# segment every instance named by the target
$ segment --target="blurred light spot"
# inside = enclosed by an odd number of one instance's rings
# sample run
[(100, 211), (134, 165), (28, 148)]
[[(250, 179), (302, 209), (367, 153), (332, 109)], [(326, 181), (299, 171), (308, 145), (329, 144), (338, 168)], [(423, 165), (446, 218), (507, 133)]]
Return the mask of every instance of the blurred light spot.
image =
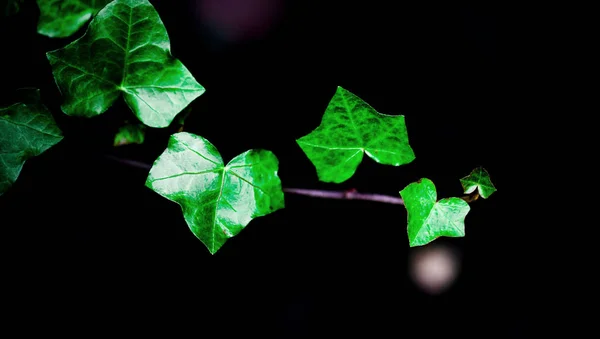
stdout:
[(411, 249), (412, 253), (409, 259), (409, 274), (414, 283), (425, 292), (432, 295), (436, 295), (445, 292), (452, 284), (458, 275), (460, 268), (459, 256), (456, 250), (446, 245), (440, 245), (432, 243), (422, 247), (416, 247)]
[(282, 6), (282, 0), (197, 0), (197, 13), (200, 23), (219, 38), (231, 42), (235, 42), (263, 37), (277, 20), (281, 14)]

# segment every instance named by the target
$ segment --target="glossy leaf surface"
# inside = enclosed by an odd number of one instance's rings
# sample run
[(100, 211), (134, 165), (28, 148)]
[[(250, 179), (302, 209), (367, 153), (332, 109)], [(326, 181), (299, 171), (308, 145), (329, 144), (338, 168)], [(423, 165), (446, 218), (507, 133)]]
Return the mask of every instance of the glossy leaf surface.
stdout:
[(51, 114), (40, 101), (39, 90), (33, 89), (24, 89), (19, 91), (19, 95), (22, 99), (8, 107), (0, 108), (0, 195), (7, 191), (17, 179), (26, 160), (42, 153), (59, 142), (63, 138), (62, 133)]
[(472, 171), (469, 175), (459, 180), (464, 190), (464, 193), (469, 194), (473, 192), (476, 188), (480, 196), (487, 199), (489, 196), (497, 190), (491, 181), (489, 174), (484, 168), (478, 167)]
[(415, 159), (414, 153), (409, 144), (404, 115), (386, 115), (379, 113), (359, 97), (339, 86), (324, 114), (320, 125), (314, 131), (296, 141), (316, 168), (319, 179), (324, 182), (342, 183), (353, 176), (365, 153), (378, 163), (397, 166), (409, 163)]
[(431, 180), (424, 178), (417, 182), (411, 183), (400, 192), (402, 198), (406, 207), (408, 216), (408, 223), (407, 227), (408, 233), (409, 243), (411, 247), (424, 245), (432, 241), (441, 236), (452, 237), (463, 237), (465, 234), (465, 229), (464, 220), (470, 209), (468, 203), (461, 199), (455, 197), (442, 199), (436, 202), (437, 194), (435, 186)]
[(119, 146), (131, 144), (142, 144), (145, 139), (145, 126), (141, 124), (135, 124), (127, 123), (121, 127), (115, 136), (113, 146)]
[(153, 127), (167, 127), (178, 113), (204, 92), (204, 88), (197, 82), (188, 70), (179, 60), (172, 57), (170, 51), (170, 42), (165, 28), (157, 12), (147, 0), (115, 0), (103, 8), (92, 20), (84, 36), (63, 48), (47, 53), (55, 80), (62, 93), (64, 101), (61, 107), (65, 114), (90, 117), (102, 114), (123, 94), (124, 100), (143, 124)]
[(63, 38), (68, 37), (75, 33), (81, 28), (102, 8), (112, 0), (36, 0), (40, 11), (37, 29), (39, 34), (54, 38)]
[(264, 150), (250, 150), (239, 155), (225, 165), (217, 149), (207, 140), (200, 136), (184, 132), (172, 134), (167, 148), (155, 161), (146, 181), (146, 186), (168, 199), (178, 203), (181, 207), (186, 221), (193, 234), (204, 243), (212, 255), (216, 253), (228, 239), (236, 235), (254, 218), (266, 215), (284, 207), (284, 197), (278, 173), (278, 160), (272, 152)]

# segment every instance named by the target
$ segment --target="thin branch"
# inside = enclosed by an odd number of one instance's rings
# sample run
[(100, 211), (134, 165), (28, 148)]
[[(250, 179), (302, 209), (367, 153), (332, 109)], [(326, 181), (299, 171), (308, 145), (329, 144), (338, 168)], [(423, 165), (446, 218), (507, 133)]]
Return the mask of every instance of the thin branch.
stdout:
[(283, 191), (287, 193), (302, 195), (313, 197), (329, 199), (352, 200), (359, 200), (379, 202), (391, 204), (404, 205), (402, 198), (379, 194), (360, 193), (355, 190), (339, 191), (316, 190), (312, 189), (284, 188)]
[(113, 160), (122, 164), (124, 164), (129, 166), (138, 168), (146, 170), (150, 170), (152, 166), (153, 165), (142, 162), (132, 160), (128, 159), (125, 159), (110, 155), (106, 155), (106, 158)]
[[(283, 192), (287, 193), (307, 196), (326, 199), (351, 200), (358, 200), (379, 202), (383, 203), (400, 205), (404, 205), (403, 199), (399, 197), (384, 195), (380, 194), (362, 193), (357, 192), (355, 189), (343, 191), (336, 191), (295, 188), (283, 188)], [(151, 170), (152, 165), (146, 163), (117, 157), (110, 155), (106, 155), (107, 158), (126, 165), (146, 170)], [(460, 197), (468, 203), (472, 202), (478, 199), (479, 196), (476, 190), (474, 193)]]

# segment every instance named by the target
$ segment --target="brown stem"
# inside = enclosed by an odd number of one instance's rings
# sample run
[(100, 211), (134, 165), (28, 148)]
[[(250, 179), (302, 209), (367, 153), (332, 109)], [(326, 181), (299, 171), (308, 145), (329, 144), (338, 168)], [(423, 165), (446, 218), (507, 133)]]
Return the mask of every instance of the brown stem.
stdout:
[(360, 193), (355, 190), (339, 191), (333, 191), (309, 189), (291, 188), (283, 188), (283, 191), (287, 193), (302, 195), (313, 197), (329, 199), (352, 200), (374, 201), (391, 204), (404, 205), (403, 199), (397, 197), (379, 194)]
[[(351, 200), (358, 200), (379, 202), (383, 203), (400, 205), (404, 205), (404, 201), (399, 197), (378, 194), (366, 193), (358, 193), (355, 189), (343, 191), (336, 191), (295, 188), (283, 188), (283, 192), (287, 193), (307, 196), (328, 199)], [(105, 156), (110, 159), (126, 165), (146, 170), (150, 170), (152, 166), (146, 163), (132, 160), (119, 158), (111, 155)], [(468, 203), (472, 202), (478, 199), (479, 195), (476, 191), (460, 198), (464, 200)]]

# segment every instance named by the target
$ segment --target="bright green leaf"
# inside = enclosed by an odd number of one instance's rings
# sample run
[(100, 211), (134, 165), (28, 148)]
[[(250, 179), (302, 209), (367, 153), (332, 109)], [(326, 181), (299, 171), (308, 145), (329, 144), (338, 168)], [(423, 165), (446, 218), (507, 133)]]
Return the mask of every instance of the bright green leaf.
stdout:
[(489, 196), (497, 190), (492, 183), (488, 172), (482, 167), (478, 167), (472, 171), (469, 175), (461, 179), (460, 180), (462, 186), (465, 194), (469, 194), (473, 192), (477, 189), (480, 196), (487, 199)]
[(167, 127), (178, 113), (205, 91), (181, 62), (171, 56), (169, 39), (165, 28), (157, 12), (147, 0), (115, 0), (102, 9), (91, 22), (84, 36), (61, 49), (47, 53), (55, 80), (65, 100), (62, 106), (63, 112), (69, 115), (92, 117), (103, 113), (123, 94), (125, 100), (136, 116), (145, 124), (152, 127)]
[(17, 179), (26, 160), (42, 153), (63, 139), (62, 133), (51, 114), (40, 101), (39, 90), (35, 89), (22, 89), (18, 94), (22, 99), (8, 107), (0, 108), (0, 195), (7, 191)]
[(409, 163), (415, 159), (414, 153), (409, 144), (404, 115), (385, 115), (378, 112), (357, 96), (339, 86), (324, 114), (320, 125), (309, 134), (296, 141), (316, 168), (318, 176), (321, 181), (339, 183), (347, 180), (354, 174), (365, 153), (378, 163), (397, 166)]
[(461, 199), (455, 197), (442, 199), (437, 202), (437, 195), (435, 186), (431, 180), (424, 178), (417, 182), (411, 183), (400, 192), (402, 198), (406, 207), (408, 216), (408, 224), (407, 228), (410, 247), (425, 245), (430, 242), (441, 236), (452, 237), (463, 237), (465, 234), (464, 220), (470, 209), (468, 203)]
[(168, 199), (178, 203), (181, 207), (186, 221), (193, 234), (205, 244), (212, 255), (230, 238), (236, 235), (254, 218), (266, 215), (284, 207), (284, 197), (278, 173), (278, 160), (272, 152), (264, 150), (250, 150), (237, 156), (226, 165), (215, 147), (203, 137), (184, 132), (172, 134), (167, 148), (155, 161), (146, 181), (146, 186)]
[(135, 124), (127, 123), (121, 127), (115, 136), (114, 142), (114, 146), (119, 146), (131, 144), (143, 144), (145, 137), (145, 126), (141, 124)]
[(62, 38), (71, 36), (87, 23), (98, 11), (112, 0), (37, 0), (38, 6), (40, 10), (40, 15), (37, 28), (38, 33), (54, 38)]

